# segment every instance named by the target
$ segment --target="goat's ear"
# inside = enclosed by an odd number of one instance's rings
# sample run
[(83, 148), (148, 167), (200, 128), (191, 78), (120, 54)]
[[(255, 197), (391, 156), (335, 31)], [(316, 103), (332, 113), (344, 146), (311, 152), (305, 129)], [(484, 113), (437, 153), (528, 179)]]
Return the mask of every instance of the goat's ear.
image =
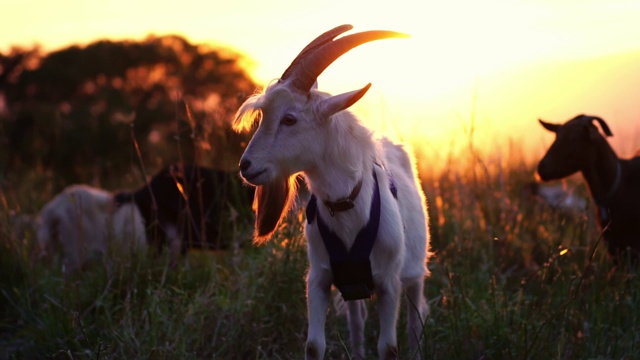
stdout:
[(556, 133), (557, 131), (560, 126), (561, 125), (549, 123), (542, 120), (543, 119), (538, 119), (538, 120), (543, 127), (549, 131)]
[(337, 95), (328, 98), (321, 101), (318, 109), (320, 114), (324, 117), (329, 117), (340, 111), (344, 110), (348, 108), (361, 99), (371, 86), (371, 82), (361, 89)]

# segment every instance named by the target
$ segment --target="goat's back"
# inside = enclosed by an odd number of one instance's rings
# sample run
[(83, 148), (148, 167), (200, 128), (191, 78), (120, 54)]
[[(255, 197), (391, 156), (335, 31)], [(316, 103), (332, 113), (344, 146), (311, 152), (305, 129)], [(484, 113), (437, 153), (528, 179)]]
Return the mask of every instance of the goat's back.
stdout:
[(626, 160), (620, 160), (622, 172), (622, 178), (621, 185), (606, 207), (610, 218), (602, 218), (600, 211), (598, 214), (600, 218), (600, 225), (605, 228), (604, 237), (607, 243), (608, 249), (610, 254), (615, 256), (619, 254), (624, 254), (629, 250), (635, 262), (640, 258), (640, 157), (636, 157)]
[(67, 271), (74, 271), (95, 255), (102, 256), (110, 249), (111, 240), (114, 240), (112, 248), (119, 250), (126, 244), (130, 244), (137, 249), (145, 246), (144, 223), (136, 207), (131, 204), (122, 206), (114, 213), (115, 208), (113, 202), (112, 194), (107, 191), (85, 185), (73, 185), (66, 188), (43, 207), (39, 215), (37, 237), (40, 248), (46, 253), (58, 252), (63, 255), (63, 263)]
[(103, 190), (84, 185), (73, 185), (66, 188), (43, 207), (40, 213), (37, 235), (40, 248), (47, 253), (54, 252), (61, 252), (64, 258), (63, 262), (66, 268), (72, 271), (79, 267), (84, 260), (94, 252), (104, 252), (106, 249), (104, 245), (106, 234), (106, 214), (111, 204), (111, 197), (109, 193)]
[[(626, 166), (628, 169), (627, 171), (629, 175), (628, 175), (637, 186), (640, 187), (640, 150), (638, 150), (638, 153), (632, 158), (628, 160), (628, 165)], [(637, 180), (637, 182), (635, 181), (633, 180)]]

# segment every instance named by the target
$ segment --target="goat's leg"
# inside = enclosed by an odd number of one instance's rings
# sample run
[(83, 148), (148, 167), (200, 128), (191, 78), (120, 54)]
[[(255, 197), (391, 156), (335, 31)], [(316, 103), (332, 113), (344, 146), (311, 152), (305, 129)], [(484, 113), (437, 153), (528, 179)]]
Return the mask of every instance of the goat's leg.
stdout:
[(325, 332), (326, 313), (329, 305), (330, 292), (331, 286), (331, 279), (329, 275), (321, 271), (314, 271), (313, 266), (309, 272), (307, 283), (308, 323), (308, 335), (305, 354), (305, 359), (310, 360), (316, 360), (323, 359), (326, 347)]
[(347, 315), (350, 335), (352, 352), (354, 353), (354, 358), (361, 359), (365, 359), (364, 340), (364, 326), (367, 315), (366, 305), (364, 300), (359, 300), (355, 301), (347, 301), (348, 311)]
[(424, 294), (423, 296), (424, 281), (422, 277), (411, 281), (410, 281), (406, 287), (407, 305), (407, 316), (409, 344), (409, 353), (417, 359), (420, 359), (419, 347), (420, 341), (423, 335), (424, 322), (429, 311)]
[(380, 331), (378, 343), (378, 350), (379, 358), (386, 360), (397, 359), (398, 355), (396, 331), (399, 301), (400, 301), (401, 287), (399, 279), (395, 277), (381, 284), (376, 284), (377, 288), (376, 292), (378, 300)]
[(170, 268), (176, 267), (181, 256), (182, 238), (178, 229), (175, 225), (171, 224), (166, 224), (165, 227), (169, 250), (169, 262)]
[(75, 220), (67, 216), (67, 218), (59, 219), (57, 234), (58, 238), (53, 241), (59, 241), (63, 251), (63, 271), (67, 277), (68, 276), (80, 267), (84, 250), (82, 247), (84, 244), (81, 238), (80, 233), (81, 219)]

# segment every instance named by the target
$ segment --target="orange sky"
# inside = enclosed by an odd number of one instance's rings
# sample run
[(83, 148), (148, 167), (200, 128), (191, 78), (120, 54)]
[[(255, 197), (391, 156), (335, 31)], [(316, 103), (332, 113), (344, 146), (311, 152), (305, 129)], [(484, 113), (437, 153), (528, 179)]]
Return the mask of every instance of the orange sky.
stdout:
[(615, 135), (613, 143), (620, 155), (629, 155), (640, 143), (640, 91), (635, 90), (640, 82), (640, 0), (462, 0), (429, 2), (398, 0), (385, 2), (330, 0), (311, 2), (275, 0), (212, 1), (116, 0), (4, 0), (0, 14), (0, 52), (14, 45), (29, 46), (37, 42), (47, 50), (75, 43), (87, 43), (99, 38), (122, 39), (142, 39), (148, 34), (180, 34), (195, 42), (216, 44), (236, 49), (254, 60), (253, 74), (260, 83), (277, 78), (300, 49), (317, 34), (339, 24), (352, 23), (356, 31), (380, 28), (408, 32), (412, 38), (387, 40), (365, 45), (349, 53), (329, 68), (319, 79), (320, 88), (333, 93), (352, 90), (372, 81), (373, 88), (353, 109), (372, 125), (406, 138), (412, 135), (417, 143), (437, 151), (446, 151), (451, 143), (465, 143), (464, 133), (474, 118), (476, 143), (490, 150), (511, 139), (535, 153), (542, 151), (554, 139), (535, 122), (538, 117), (561, 122), (579, 113), (597, 114), (607, 120)]

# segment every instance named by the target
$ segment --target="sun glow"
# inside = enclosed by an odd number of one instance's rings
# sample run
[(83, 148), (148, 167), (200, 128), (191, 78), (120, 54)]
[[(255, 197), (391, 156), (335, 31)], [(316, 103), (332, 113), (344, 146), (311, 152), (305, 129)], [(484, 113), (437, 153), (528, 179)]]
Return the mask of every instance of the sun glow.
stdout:
[(303, 46), (320, 33), (339, 24), (354, 24), (354, 31), (386, 29), (409, 33), (411, 38), (382, 40), (356, 48), (334, 63), (319, 79), (320, 89), (335, 94), (356, 89), (370, 82), (374, 85), (367, 95), (351, 109), (378, 129), (435, 149), (465, 145), (472, 139), (478, 147), (493, 151), (497, 145), (510, 139), (540, 151), (550, 141), (535, 123), (538, 116), (560, 122), (579, 113), (595, 113), (606, 119), (617, 134), (636, 134), (620, 141), (633, 142), (630, 152), (640, 143), (637, 117), (640, 113), (632, 84), (640, 83), (640, 72), (635, 64), (640, 60), (640, 47), (636, 41), (640, 36), (640, 3), (636, 0), (488, 0), (484, 1), (460, 0), (427, 3), (405, 0), (385, 2), (327, 0), (313, 3), (284, 0), (228, 2), (174, 1), (157, 0), (90, 2), (79, 0), (62, 0), (55, 2), (37, 2), (33, 0), (9, 0), (0, 16), (0, 27), (3, 31), (0, 49), (6, 50), (12, 45), (28, 46), (36, 42), (49, 49), (106, 38), (117, 39), (130, 38), (141, 39), (152, 33), (157, 35), (176, 34), (187, 37), (190, 41), (230, 47), (247, 55), (253, 77), (262, 85), (278, 77)]
[[(624, 28), (621, 24), (631, 21), (630, 13), (640, 14), (640, 5), (629, 1), (607, 2), (603, 1), (577, 2), (528, 1), (514, 2), (492, 0), (480, 2), (455, 1), (437, 4), (425, 11), (401, 0), (394, 8), (351, 2), (337, 10), (332, 6), (314, 10), (314, 18), (328, 18), (322, 25), (293, 22), (297, 31), (277, 40), (279, 51), (264, 51), (255, 72), (258, 81), (268, 81), (278, 76), (302, 47), (320, 32), (340, 23), (354, 23), (354, 32), (372, 29), (389, 29), (410, 34), (410, 38), (380, 40), (354, 49), (335, 62), (319, 78), (319, 88), (334, 94), (356, 89), (370, 82), (374, 85), (366, 96), (351, 108), (375, 128), (428, 148), (450, 151), (468, 147), (471, 141), (481, 151), (493, 152), (508, 145), (521, 144), (535, 158), (551, 140), (539, 127), (535, 119), (542, 117), (561, 122), (579, 113), (596, 113), (606, 118), (624, 133), (640, 131), (632, 120), (640, 111), (634, 104), (631, 81), (614, 82), (616, 69), (635, 68), (631, 62), (640, 59), (640, 53), (627, 53), (640, 48), (628, 40), (634, 30), (640, 37), (640, 27)], [(367, 18), (354, 22), (348, 19), (364, 5), (367, 9)], [(638, 138), (626, 137), (618, 141), (640, 145)], [(612, 86), (618, 88), (613, 97), (602, 89)], [(638, 71), (624, 75), (634, 80), (640, 77)]]
[[(391, 39), (365, 45), (353, 50), (334, 63), (319, 79), (321, 89), (336, 93), (352, 90), (369, 82), (373, 83), (371, 90), (353, 109), (373, 127), (438, 151), (466, 149), (471, 141), (482, 151), (495, 152), (497, 148), (519, 144), (535, 157), (550, 140), (535, 121), (539, 117), (546, 117), (561, 122), (579, 113), (598, 113), (621, 130), (618, 142), (640, 145), (638, 137), (624, 136), (628, 129), (638, 135), (637, 121), (631, 121), (640, 111), (634, 107), (632, 84), (640, 78), (638, 71), (620, 76), (621, 69), (636, 69), (632, 62), (638, 60), (640, 52), (621, 55), (614, 54), (640, 48), (613, 34), (621, 31), (616, 22), (628, 19), (628, 13), (640, 10), (639, 5), (628, 2), (614, 4), (594, 1), (583, 6), (574, 2), (556, 6), (543, 2), (517, 2), (490, 1), (479, 3), (465, 3), (463, 12), (458, 2), (439, 5), (436, 11), (426, 14), (415, 8), (398, 16), (383, 11), (379, 18), (374, 15), (353, 30), (383, 28), (406, 32), (412, 36), (407, 39)], [(589, 27), (576, 30), (576, 24), (568, 21), (578, 7), (589, 12), (581, 16), (581, 21), (593, 21)], [(609, 39), (595, 49), (593, 42)], [(603, 30), (611, 30), (612, 36), (603, 36)]]

